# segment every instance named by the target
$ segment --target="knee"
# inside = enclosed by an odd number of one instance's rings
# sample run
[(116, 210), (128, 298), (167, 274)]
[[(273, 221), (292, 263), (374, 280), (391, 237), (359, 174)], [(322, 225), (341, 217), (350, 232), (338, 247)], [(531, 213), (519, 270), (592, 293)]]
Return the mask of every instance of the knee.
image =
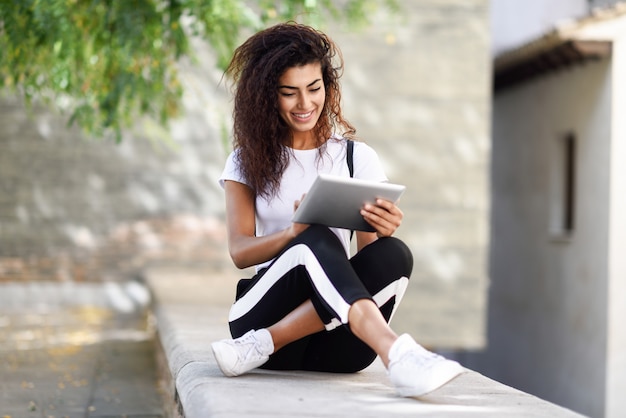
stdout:
[(392, 264), (398, 267), (400, 271), (404, 272), (403, 276), (410, 277), (413, 267), (413, 256), (411, 251), (407, 245), (401, 240), (395, 237), (385, 237), (377, 240), (376, 243), (380, 246), (380, 250), (383, 255), (383, 259), (387, 261), (389, 265)]

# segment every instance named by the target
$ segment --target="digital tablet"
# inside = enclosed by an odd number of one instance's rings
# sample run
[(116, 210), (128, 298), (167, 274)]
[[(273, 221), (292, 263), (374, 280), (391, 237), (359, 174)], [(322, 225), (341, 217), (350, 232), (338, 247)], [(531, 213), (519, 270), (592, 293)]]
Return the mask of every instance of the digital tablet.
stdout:
[(365, 221), (360, 212), (365, 203), (375, 203), (376, 198), (382, 198), (390, 201), (396, 202), (405, 190), (405, 186), (396, 184), (344, 177), (325, 174), (319, 174), (309, 191), (295, 212), (293, 218), (294, 222), (310, 224), (321, 224), (326, 226), (371, 232), (375, 230)]

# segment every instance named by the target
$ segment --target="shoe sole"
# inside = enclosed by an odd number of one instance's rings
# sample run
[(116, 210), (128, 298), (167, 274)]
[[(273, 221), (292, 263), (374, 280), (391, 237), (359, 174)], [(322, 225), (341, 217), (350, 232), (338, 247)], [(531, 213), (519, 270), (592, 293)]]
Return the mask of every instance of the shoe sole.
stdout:
[(445, 367), (441, 368), (437, 373), (438, 377), (436, 380), (432, 380), (429, 385), (419, 390), (411, 386), (400, 386), (396, 387), (396, 392), (403, 397), (418, 397), (426, 395), (443, 386), (466, 371), (459, 363), (449, 360), (445, 363)]

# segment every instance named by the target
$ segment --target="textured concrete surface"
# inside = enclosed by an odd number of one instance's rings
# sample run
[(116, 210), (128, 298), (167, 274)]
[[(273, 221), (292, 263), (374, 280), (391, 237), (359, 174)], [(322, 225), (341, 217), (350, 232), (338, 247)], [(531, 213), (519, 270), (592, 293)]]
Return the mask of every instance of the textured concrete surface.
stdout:
[(162, 398), (159, 391), (154, 356), (154, 345), (152, 341), (106, 341), (98, 344), (0, 352), (0, 416), (15, 418), (43, 417), (92, 418), (118, 417), (137, 418), (165, 418)]
[(107, 417), (148, 418), (165, 418), (164, 387), (158, 380), (155, 356), (154, 331), (148, 311), (149, 295), (147, 289), (136, 282), (93, 284), (39, 282), (26, 284), (14, 283), (0, 283), (0, 418), (103, 418)]
[(418, 399), (398, 397), (390, 385), (382, 363), (378, 360), (363, 372), (352, 374), (337, 374), (302, 372), (284, 372), (257, 370), (245, 375), (233, 378), (223, 377), (210, 350), (210, 342), (228, 336), (227, 314), (234, 286), (237, 278), (229, 273), (218, 275), (205, 271), (171, 266), (146, 271), (145, 277), (154, 294), (158, 332), (164, 355), (171, 377), (171, 390), (186, 418), (207, 417), (265, 417), (288, 416), (313, 417), (386, 417), (417, 416), (440, 417), (580, 417), (576, 413), (499, 383), (470, 370), (439, 390)]

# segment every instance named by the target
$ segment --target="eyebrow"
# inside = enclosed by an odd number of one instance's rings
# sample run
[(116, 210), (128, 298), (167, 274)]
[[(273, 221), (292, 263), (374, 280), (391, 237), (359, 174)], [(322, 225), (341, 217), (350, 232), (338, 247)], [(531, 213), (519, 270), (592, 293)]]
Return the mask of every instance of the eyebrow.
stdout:
[[(280, 88), (292, 89), (296, 90), (299, 88), (297, 87), (286, 85), (281, 85), (277, 88), (281, 89)], [(318, 82), (322, 80), (321, 79), (317, 79), (310, 83), (306, 86), (307, 88), (312, 86)]]

